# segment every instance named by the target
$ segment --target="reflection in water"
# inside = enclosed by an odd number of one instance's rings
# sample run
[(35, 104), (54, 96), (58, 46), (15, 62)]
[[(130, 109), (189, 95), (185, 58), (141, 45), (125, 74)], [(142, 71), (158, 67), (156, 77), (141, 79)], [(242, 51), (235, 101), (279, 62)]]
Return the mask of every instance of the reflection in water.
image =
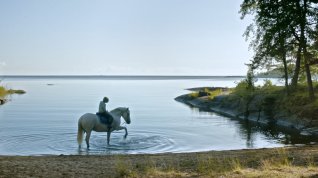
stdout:
[[(237, 131), (241, 138), (242, 138), (246, 141), (245, 143), (247, 148), (255, 148), (255, 144), (253, 143), (257, 140), (256, 136), (260, 135), (260, 134), (264, 136), (267, 140), (271, 141), (275, 141), (282, 144), (286, 145), (303, 144), (309, 144), (313, 143), (313, 141), (317, 139), (315, 136), (310, 136), (300, 135), (299, 131), (291, 128), (289, 129), (275, 125), (276, 124), (265, 125), (251, 121), (247, 120), (243, 120), (232, 118), (227, 118), (235, 122), (235, 121), (239, 123), (237, 129)], [(190, 106), (185, 104), (187, 106), (194, 112), (201, 114), (203, 113), (207, 113), (211, 115), (217, 114), (212, 112), (207, 109), (203, 109)]]
[(241, 136), (241, 137), (246, 139), (246, 147), (249, 148), (253, 148), (254, 146), (254, 137), (253, 139), (254, 133), (257, 133), (257, 130), (253, 127), (249, 121), (245, 120), (243, 121), (241, 121), (239, 127), (240, 125), (239, 129), (239, 133)]
[[(123, 79), (119, 80), (85, 79), (41, 78), (37, 79), (27, 78), (15, 78), (10, 81), (6, 80), (7, 85), (26, 90), (28, 94), (11, 96), (13, 100), (0, 108), (0, 155), (33, 155), (52, 154), (56, 155), (65, 154), (125, 154), (148, 153), (181, 152), (195, 152), (199, 151), (275, 147), (279, 147), (289, 144), (309, 143), (312, 138), (304, 137), (295, 132), (283, 130), (279, 128), (265, 127), (252, 123), (228, 118), (215, 114), (196, 109), (191, 110), (172, 99), (184, 93), (184, 88), (191, 88), (199, 86), (223, 86), (234, 87), (236, 78), (218, 78), (191, 80), (145, 80)], [(110, 98), (109, 109), (127, 105), (131, 110), (132, 124), (127, 125), (129, 134), (127, 140), (123, 140), (124, 132), (115, 133), (111, 135), (111, 145), (107, 147), (106, 138), (106, 133), (99, 133), (93, 132), (91, 138), (91, 149), (87, 151), (85, 141), (79, 151), (76, 139), (78, 117), (87, 112), (96, 112), (100, 98), (106, 95)], [(54, 86), (46, 85), (53, 82)]]
[(240, 134), (246, 138), (246, 145), (249, 147), (253, 148), (253, 136), (260, 133), (264, 135), (268, 140), (275, 140), (282, 144), (286, 145), (301, 144), (310, 144), (316, 138), (313, 136), (306, 136), (300, 135), (298, 131), (295, 129), (288, 129), (273, 124), (269, 125), (264, 125), (250, 121), (246, 120), (242, 121), (240, 121), (240, 125), (239, 130)]

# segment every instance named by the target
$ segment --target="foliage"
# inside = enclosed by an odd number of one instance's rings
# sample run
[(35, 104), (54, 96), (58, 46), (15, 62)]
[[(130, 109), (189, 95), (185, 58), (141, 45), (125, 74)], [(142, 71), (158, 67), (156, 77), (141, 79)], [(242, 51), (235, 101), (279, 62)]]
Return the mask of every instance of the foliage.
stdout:
[(6, 88), (2, 86), (0, 86), (0, 104), (4, 104), (6, 100), (6, 98), (8, 95), (15, 94), (22, 94), (27, 93), (23, 90), (17, 90), (9, 89), (9, 90)]
[(246, 78), (237, 83), (236, 87), (234, 89), (235, 94), (238, 96), (243, 97), (249, 95), (253, 93), (255, 89), (255, 83), (257, 80), (255, 78), (253, 71), (249, 65), (249, 70), (248, 70)]
[[(282, 66), (286, 90), (288, 94), (289, 92), (288, 76), (293, 73), (291, 86), (296, 89), (300, 76), (305, 76), (309, 93), (310, 99), (314, 99), (314, 94), (311, 76), (313, 66), (311, 69), (309, 65), (318, 64), (317, 51), (317, 40), (318, 38), (317, 27), (318, 14), (317, 1), (309, 0), (243, 0), (240, 11), (243, 20), (248, 15), (254, 16), (253, 23), (246, 28), (245, 34), (246, 38), (252, 38), (250, 45), (255, 51), (251, 64), (255, 69), (260, 68), (272, 70), (278, 67)], [(291, 66), (295, 67), (291, 70), (290, 70)]]
[[(281, 96), (280, 101), (278, 104), (282, 110), (284, 110), (288, 113), (295, 114), (298, 118), (311, 120), (315, 120), (317, 119), (318, 111), (318, 100), (312, 101), (308, 98), (306, 93), (308, 88), (304, 85), (300, 85), (297, 90), (293, 92), (293, 95), (282, 97)], [(316, 94), (318, 94), (317, 91), (316, 89)]]
[(264, 82), (263, 86), (259, 86), (258, 89), (261, 92), (259, 93), (265, 94), (269, 94), (276, 95), (276, 93), (279, 93), (283, 91), (285, 89), (281, 86), (279, 86), (273, 85), (271, 80), (267, 79), (265, 79)]
[(210, 100), (211, 98), (211, 100), (215, 98), (217, 96), (221, 95), (223, 93), (222, 89), (214, 89), (216, 90), (208, 91), (210, 90), (206, 91), (208, 93), (209, 97)]
[(242, 80), (238, 83), (237, 84), (234, 90), (234, 93), (239, 96), (243, 96), (248, 94), (251, 92), (247, 89), (249, 88), (248, 82), (246, 80)]
[(248, 66), (248, 70), (247, 75), (245, 81), (247, 85), (246, 87), (247, 87), (246, 89), (250, 91), (253, 91), (255, 89), (255, 85), (256, 79), (254, 75), (253, 66), (249, 65)]
[[(291, 116), (295, 116), (300, 119), (303, 119), (308, 121), (317, 120), (318, 110), (318, 100), (311, 101), (307, 94), (307, 88), (306, 84), (300, 84), (297, 89), (293, 91), (292, 95), (287, 95), (283, 86), (274, 86), (270, 80), (264, 80), (264, 85), (255, 87), (253, 91), (248, 89), (248, 84), (246, 80), (242, 80), (236, 86), (231, 94), (225, 98), (222, 105), (235, 109), (240, 113), (245, 114), (245, 118), (250, 114), (259, 112), (263, 113), (263, 115), (270, 122), (274, 124), (278, 116), (282, 115)], [(318, 84), (316, 84), (315, 92), (318, 94)], [(236, 103), (233, 107), (233, 103)]]
[(0, 87), (0, 98), (3, 98), (6, 94), (7, 96), (7, 91), (5, 87), (1, 86)]
[(199, 92), (191, 92), (189, 95), (190, 97), (194, 99), (194, 98), (198, 98), (199, 94)]
[(189, 98), (190, 97), (193, 99), (200, 97), (204, 97), (206, 96), (210, 99), (212, 99), (210, 100), (214, 99), (214, 97), (221, 95), (223, 92), (224, 91), (220, 88), (212, 89), (206, 88), (205, 87), (203, 91), (198, 91), (192, 92), (189, 94)]
[(7, 90), (7, 93), (10, 94), (23, 94), (27, 93), (23, 90), (16, 90), (11, 89)]

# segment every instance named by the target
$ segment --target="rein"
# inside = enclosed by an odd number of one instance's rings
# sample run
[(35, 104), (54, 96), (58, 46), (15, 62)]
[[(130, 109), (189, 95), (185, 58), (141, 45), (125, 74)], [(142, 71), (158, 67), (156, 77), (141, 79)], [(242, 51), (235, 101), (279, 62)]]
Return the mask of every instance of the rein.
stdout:
[[(123, 118), (124, 122), (120, 125), (122, 126), (127, 124), (126, 120), (127, 119), (123, 117), (124, 119)], [(121, 113), (122, 117), (123, 115), (125, 112), (126, 111), (121, 111)]]
[(127, 124), (126, 119), (125, 117), (124, 119), (123, 114), (124, 116), (125, 111), (118, 108), (114, 110), (112, 110), (118, 113), (121, 117), (123, 117), (123, 119), (123, 121), (120, 126), (126, 125)]
[[(124, 122), (120, 125), (123, 126), (125, 124), (126, 126), (126, 120), (124, 118)], [(124, 111), (121, 111), (121, 115), (125, 114), (124, 113)]]

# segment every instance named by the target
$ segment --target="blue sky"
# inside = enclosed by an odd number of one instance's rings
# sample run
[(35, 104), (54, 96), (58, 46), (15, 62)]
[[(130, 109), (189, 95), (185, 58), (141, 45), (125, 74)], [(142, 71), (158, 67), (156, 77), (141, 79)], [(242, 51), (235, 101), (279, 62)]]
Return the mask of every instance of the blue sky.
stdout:
[(229, 0), (223, 1), (209, 0), (91, 0), (1, 0), (0, 5), (0, 74), (5, 75), (149, 75), (245, 75), (246, 71), (245, 64), (251, 59), (251, 53), (248, 49), (248, 43), (242, 35), (249, 22), (241, 19), (238, 13), (241, 0)]

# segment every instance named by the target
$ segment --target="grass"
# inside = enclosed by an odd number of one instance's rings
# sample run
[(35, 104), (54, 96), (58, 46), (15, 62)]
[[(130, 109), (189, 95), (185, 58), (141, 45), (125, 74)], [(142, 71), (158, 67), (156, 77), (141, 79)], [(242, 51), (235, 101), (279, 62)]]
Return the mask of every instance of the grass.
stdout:
[(285, 177), (293, 178), (306, 177), (314, 177), (318, 176), (317, 173), (317, 169), (311, 169), (304, 167), (292, 166), (288, 167), (284, 166), (282, 167), (272, 167), (268, 169), (262, 170), (264, 169), (245, 169), (235, 173), (234, 172), (224, 175), (226, 177), (257, 177), (261, 178), (274, 177), (280, 178)]
[(191, 92), (189, 95), (190, 97), (194, 99), (194, 98), (198, 98), (199, 96), (199, 92)]
[(215, 97), (222, 94), (223, 93), (222, 89), (211, 90), (205, 89), (205, 92), (207, 92), (209, 97), (210, 100), (211, 98), (211, 100), (215, 98), (213, 97)]
[(184, 153), (146, 154), (126, 155), (70, 155), (48, 156), (0, 156), (0, 177), (146, 177), (160, 177), (251, 177), (318, 177), (318, 145), (309, 145), (303, 146), (281, 148), (237, 150)]
[(27, 93), (23, 90), (16, 90), (10, 89), (6, 91), (9, 93), (7, 94), (24, 94)]
[(202, 91), (198, 91), (192, 92), (188, 95), (193, 99), (204, 96), (208, 96), (208, 99), (212, 100), (215, 97), (222, 94), (223, 92), (223, 90), (221, 89), (211, 89), (213, 90), (206, 88)]
[(211, 155), (207, 157), (206, 155), (199, 155), (191, 159), (185, 160), (172, 159), (170, 160), (156, 160), (145, 157), (144, 162), (135, 163), (128, 161), (123, 157), (117, 160), (116, 169), (116, 177), (311, 177), (318, 176), (318, 168), (313, 157), (305, 158), (302, 165), (293, 164), (296, 158), (292, 157), (286, 148), (276, 148), (271, 154), (253, 153), (245, 157), (240, 157), (237, 155), (220, 157)]
[[(309, 99), (306, 85), (300, 83), (296, 90), (290, 91), (288, 95), (284, 86), (274, 86), (270, 80), (265, 80), (264, 85), (249, 87), (247, 82), (244, 80), (239, 82), (235, 88), (225, 90), (219, 89), (211, 89), (207, 88), (190, 93), (189, 96), (192, 99), (200, 98), (212, 106), (216, 103), (219, 104), (218, 107), (222, 107), (235, 112), (239, 115), (243, 115), (247, 118), (251, 115), (259, 115), (257, 117), (267, 119), (271, 123), (275, 123), (278, 118), (285, 118), (296, 122), (295, 118), (302, 122), (314, 124), (313, 126), (318, 126), (318, 99), (312, 101)], [(315, 83), (315, 92), (317, 99), (318, 95), (318, 83)], [(214, 103), (214, 99), (220, 95), (224, 95), (221, 99)]]
[(27, 93), (23, 90), (18, 90), (8, 89), (3, 86), (0, 86), (0, 104), (4, 104), (6, 102), (6, 98), (8, 95), (15, 94), (23, 94)]
[[(264, 114), (265, 118), (269, 119), (274, 122), (279, 116), (283, 116), (286, 118), (291, 118), (295, 117), (300, 120), (313, 121), (318, 121), (317, 117), (318, 113), (318, 98), (313, 101), (309, 99), (308, 93), (306, 85), (299, 84), (296, 90), (290, 90), (288, 95), (284, 86), (276, 86), (272, 84), (269, 80), (265, 80), (264, 84), (261, 86), (256, 86), (252, 89), (249, 89), (247, 83), (244, 81), (240, 81), (230, 94), (225, 97), (222, 103), (224, 107), (230, 106), (234, 109), (239, 113), (244, 113), (248, 111), (250, 113), (256, 113), (260, 112)], [(318, 97), (318, 83), (315, 83), (315, 93)]]
[(7, 95), (7, 91), (5, 87), (1, 86), (0, 87), (0, 98), (2, 98)]

